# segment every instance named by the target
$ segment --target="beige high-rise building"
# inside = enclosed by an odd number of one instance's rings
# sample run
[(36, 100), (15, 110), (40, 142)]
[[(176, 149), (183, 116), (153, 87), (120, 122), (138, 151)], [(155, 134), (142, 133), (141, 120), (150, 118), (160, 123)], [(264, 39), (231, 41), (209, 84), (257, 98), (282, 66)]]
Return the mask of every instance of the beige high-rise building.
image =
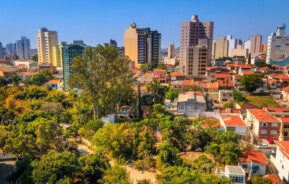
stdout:
[(53, 60), (52, 65), (58, 67), (62, 68), (62, 51), (63, 43), (61, 43), (57, 44), (57, 45), (53, 47)]
[(195, 46), (186, 47), (186, 49), (184, 53), (184, 61), (186, 70), (185, 71), (185, 75), (191, 78), (202, 77), (204, 77), (206, 73), (207, 63), (208, 58), (208, 54), (207, 39), (202, 39), (204, 40), (199, 40), (199, 44), (196, 46)]
[(175, 56), (175, 49), (174, 44), (169, 44), (168, 47), (168, 58), (174, 58)]
[(254, 35), (251, 38), (251, 43), (250, 52), (252, 56), (256, 56), (260, 54), (262, 51), (262, 36), (258, 34)]
[(221, 37), (219, 38), (221, 39), (216, 40), (213, 45), (213, 59), (217, 59), (225, 57), (228, 57), (229, 43), (229, 41), (225, 38), (227, 37), (223, 36)]
[(192, 20), (189, 22), (184, 22), (181, 24), (180, 43), (180, 66), (183, 71), (183, 72), (188, 73), (188, 63), (186, 63), (185, 55), (188, 47), (197, 47), (199, 44), (199, 40), (207, 39), (207, 56), (211, 56), (207, 58), (207, 65), (211, 65), (213, 37), (214, 22), (200, 22), (197, 15), (193, 15), (195, 16), (192, 16)]
[(130, 27), (125, 30), (124, 37), (124, 45), (125, 55), (129, 57), (131, 60), (135, 62), (135, 65), (138, 69), (142, 64), (151, 63), (155, 66), (159, 64), (161, 60), (161, 35), (157, 30), (153, 31), (149, 28), (137, 28), (136, 24), (134, 22)]
[(55, 62), (53, 62), (53, 47), (57, 45), (58, 43), (58, 35), (56, 31), (50, 31), (46, 28), (40, 28), (37, 33), (37, 43), (38, 57), (38, 61), (40, 64), (47, 63), (45, 64), (50, 64), (54, 66)]

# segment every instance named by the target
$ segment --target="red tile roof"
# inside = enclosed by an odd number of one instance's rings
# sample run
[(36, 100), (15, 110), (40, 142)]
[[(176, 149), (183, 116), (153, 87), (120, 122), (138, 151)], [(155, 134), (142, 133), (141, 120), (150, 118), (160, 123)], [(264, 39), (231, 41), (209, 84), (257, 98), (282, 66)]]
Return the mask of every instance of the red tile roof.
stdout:
[(273, 112), (271, 111), (276, 112), (289, 112), (289, 108), (287, 107), (263, 107), (263, 109), (269, 112)]
[(284, 155), (285, 156), (289, 159), (289, 141), (276, 141), (278, 140), (274, 141), (276, 144), (279, 149), (280, 147), (280, 150)]
[(203, 84), (203, 88), (210, 89), (218, 89), (219, 88), (218, 83), (214, 82), (216, 83), (205, 83)]
[(251, 75), (255, 72), (251, 71), (245, 71), (244, 70), (243, 75)]
[(185, 74), (181, 72), (173, 72), (172, 71), (171, 76), (177, 77), (181, 77), (185, 76)]
[(163, 69), (157, 69), (159, 68), (155, 69), (152, 71), (155, 73), (166, 73), (167, 71)]
[(235, 126), (242, 127), (246, 126), (243, 120), (238, 116), (221, 116), (221, 118), (226, 126)]
[(283, 81), (289, 81), (289, 76), (284, 74), (271, 74), (272, 77), (277, 79), (281, 79)]
[(282, 91), (289, 92), (289, 87), (284, 87), (286, 88), (282, 88)]
[(280, 118), (281, 122), (285, 124), (289, 124), (289, 118)]
[(276, 123), (280, 121), (275, 117), (272, 115), (271, 115), (264, 110), (262, 109), (247, 109), (258, 121), (263, 122), (272, 122)]
[(47, 84), (57, 84), (61, 82), (62, 81), (58, 79), (54, 79), (49, 81), (48, 80)]
[(282, 183), (278, 175), (276, 174), (268, 174), (263, 177), (265, 178), (269, 178), (267, 179), (271, 180), (272, 183), (270, 184), (282, 184)]
[(240, 158), (239, 157), (239, 162), (254, 162), (264, 165), (268, 165), (268, 160), (264, 153), (260, 152), (262, 151), (250, 150), (245, 150), (244, 152), (244, 156)]
[(231, 78), (231, 75), (229, 74), (217, 74), (216, 73), (215, 78), (220, 79)]
[(219, 86), (222, 87), (233, 87), (234, 85), (233, 86), (233, 81), (231, 80), (222, 81), (224, 80), (219, 80), (217, 81)]

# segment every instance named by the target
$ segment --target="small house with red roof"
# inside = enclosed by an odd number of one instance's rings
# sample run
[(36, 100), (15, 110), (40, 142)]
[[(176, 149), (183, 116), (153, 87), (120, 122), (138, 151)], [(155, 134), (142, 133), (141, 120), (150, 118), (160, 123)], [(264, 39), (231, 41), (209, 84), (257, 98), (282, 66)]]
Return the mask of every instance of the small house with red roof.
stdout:
[(276, 145), (276, 150), (271, 155), (270, 159), (271, 161), (274, 165), (277, 171), (278, 175), (282, 182), (287, 183), (285, 184), (289, 183), (289, 141), (275, 141)]
[(225, 131), (231, 131), (239, 135), (243, 136), (247, 134), (247, 128), (245, 122), (238, 116), (225, 115), (221, 115), (220, 120), (220, 124), (224, 127)]
[(168, 75), (166, 70), (162, 69), (157, 69), (159, 68), (153, 70), (153, 72), (154, 81), (156, 81), (162, 83), (166, 83), (168, 79)]
[(257, 175), (265, 175), (266, 173), (266, 169), (269, 163), (268, 159), (267, 158), (263, 152), (256, 150), (246, 150), (243, 152), (243, 156), (239, 158), (238, 163), (238, 165), (242, 167), (245, 171), (248, 176), (251, 177)]
[(185, 80), (186, 78), (185, 74), (182, 72), (174, 71), (176, 72), (172, 72), (171, 75), (171, 81), (174, 81)]
[(246, 121), (248, 125), (249, 126), (253, 127), (253, 132), (258, 138), (263, 139), (277, 139), (279, 138), (280, 126), (281, 125), (279, 120), (274, 116), (270, 114), (263, 109), (247, 109), (247, 112)]
[(282, 88), (281, 92), (282, 96), (281, 94), (283, 100), (287, 102), (289, 102), (289, 87), (284, 87), (286, 88)]

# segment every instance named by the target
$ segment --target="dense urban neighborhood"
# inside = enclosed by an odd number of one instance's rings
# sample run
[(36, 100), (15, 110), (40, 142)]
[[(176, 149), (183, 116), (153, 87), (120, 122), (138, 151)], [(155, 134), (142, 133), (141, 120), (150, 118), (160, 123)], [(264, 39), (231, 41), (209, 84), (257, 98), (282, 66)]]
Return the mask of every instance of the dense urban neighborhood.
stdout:
[(92, 47), (81, 40), (76, 40), (71, 43), (58, 41), (58, 32), (42, 27), (36, 33), (36, 49), (31, 49), (29, 37), (23, 36), (14, 43), (0, 44), (0, 183), (47, 184), (89, 183), (112, 184), (282, 184), (289, 184), (289, 37), (286, 33), (285, 23), (276, 28), (272, 27), (272, 34), (265, 39), (258, 33), (247, 40), (236, 39), (229, 35), (214, 39), (214, 27), (218, 22), (209, 21), (205, 22), (197, 15), (193, 15), (190, 20), (180, 20), (179, 44), (170, 43), (166, 49), (161, 48), (162, 34), (157, 30), (146, 27), (138, 27), (137, 23), (133, 23), (123, 30), (123, 47), (112, 39), (105, 43)]

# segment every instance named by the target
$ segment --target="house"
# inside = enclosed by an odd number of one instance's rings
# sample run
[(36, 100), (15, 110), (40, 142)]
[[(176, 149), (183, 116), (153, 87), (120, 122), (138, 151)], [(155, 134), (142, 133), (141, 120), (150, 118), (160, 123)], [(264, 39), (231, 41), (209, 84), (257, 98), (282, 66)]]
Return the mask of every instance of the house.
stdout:
[(246, 184), (246, 175), (244, 169), (240, 166), (236, 166), (226, 165), (225, 167), (225, 171), (221, 173), (221, 177), (224, 178), (226, 177), (231, 179), (232, 182), (239, 184)]
[(281, 92), (282, 96), (281, 94), (283, 100), (287, 102), (289, 102), (289, 87), (286, 87), (282, 89)]
[(263, 139), (277, 139), (279, 138), (280, 126), (281, 125), (279, 120), (274, 116), (270, 114), (263, 109), (247, 109), (247, 113), (246, 120), (247, 124), (253, 128), (253, 132), (258, 138)]
[(278, 118), (289, 118), (289, 108), (287, 107), (264, 107), (262, 108), (270, 114), (273, 115)]
[(233, 95), (233, 91), (231, 90), (219, 90), (218, 97), (218, 101), (219, 103), (226, 102), (233, 102), (234, 100)]
[(153, 77), (154, 81), (156, 81), (162, 83), (166, 83), (168, 79), (167, 75), (167, 71), (163, 69), (154, 69), (153, 72)]
[(279, 140), (287, 140), (288, 142), (289, 138), (289, 118), (281, 118), (279, 119), (281, 123), (280, 134)]
[(273, 163), (278, 173), (280, 179), (285, 183), (289, 183), (289, 141), (275, 141), (276, 145), (276, 150), (272, 153), (270, 158), (272, 163)]
[(225, 129), (225, 131), (232, 131), (237, 134), (242, 136), (246, 135), (247, 131), (247, 128), (245, 123), (239, 116), (221, 115), (220, 119), (220, 123)]
[(140, 75), (140, 78), (139, 76), (137, 80), (140, 82), (145, 84), (146, 83), (152, 82), (154, 78), (154, 77), (153, 73), (149, 73), (151, 72)]
[(189, 91), (191, 92), (181, 93), (179, 94), (177, 99), (176, 100), (176, 109), (178, 114), (183, 114), (186, 116), (193, 116), (201, 114), (205, 112), (207, 107), (206, 106), (206, 101), (203, 93), (201, 92), (197, 92)]
[(238, 165), (241, 166), (249, 177), (257, 175), (265, 175), (266, 173), (266, 169), (269, 163), (267, 158), (263, 152), (255, 150), (245, 150), (243, 156), (239, 158)]
[(9, 78), (15, 76), (16, 72), (14, 70), (6, 68), (0, 68), (0, 77), (7, 78)]
[(60, 89), (61, 89), (62, 84), (62, 80), (58, 79), (51, 79), (53, 80), (49, 80), (45, 85), (46, 85), (51, 88)]
[(171, 75), (171, 81), (174, 81), (185, 80), (185, 78), (186, 78), (184, 73), (180, 72), (175, 71), (177, 72), (172, 72)]

